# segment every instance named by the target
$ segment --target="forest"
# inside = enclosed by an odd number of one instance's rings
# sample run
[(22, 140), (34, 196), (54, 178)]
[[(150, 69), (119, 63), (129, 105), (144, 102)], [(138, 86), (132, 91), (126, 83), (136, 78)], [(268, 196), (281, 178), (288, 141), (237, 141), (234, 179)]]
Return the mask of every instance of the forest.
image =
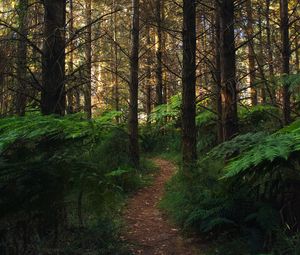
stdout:
[(300, 255), (300, 0), (8, 0), (0, 0), (0, 255), (254, 255)]

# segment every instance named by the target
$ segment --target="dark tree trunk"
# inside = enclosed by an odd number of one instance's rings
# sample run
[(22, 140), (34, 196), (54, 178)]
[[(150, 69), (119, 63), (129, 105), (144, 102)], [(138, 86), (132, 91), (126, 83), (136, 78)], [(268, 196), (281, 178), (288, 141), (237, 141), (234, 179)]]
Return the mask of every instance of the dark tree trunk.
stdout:
[(264, 104), (266, 103), (266, 91), (268, 91), (272, 102), (273, 102), (273, 96), (266, 78), (265, 76), (264, 65), (264, 53), (263, 46), (264, 48), (263, 35), (263, 26), (261, 9), (259, 9), (258, 12), (258, 21), (259, 35), (258, 39), (260, 43), (258, 45), (258, 55), (254, 54), (254, 56), (256, 59), (260, 75), (261, 85), (260, 95), (261, 97), (261, 103)]
[(161, 9), (162, 5), (162, 0), (156, 0), (156, 14), (157, 32), (156, 53), (156, 57), (157, 61), (156, 66), (156, 104), (159, 105), (163, 104), (163, 80), (162, 59), (162, 13)]
[(216, 82), (215, 91), (215, 107), (217, 112), (218, 120), (217, 126), (218, 138), (218, 143), (224, 142), (223, 141), (223, 135), (222, 114), (222, 107), (221, 86), (221, 69), (220, 48), (220, 14), (218, 8), (220, 8), (216, 0), (215, 9), (215, 59), (215, 84)]
[(45, 12), (44, 39), (45, 37), (44, 48), (42, 73), (43, 83), (43, 87), (41, 95), (41, 107), (42, 113), (46, 115), (55, 114), (64, 115), (66, 102), (65, 95), (65, 34), (66, 12), (66, 1), (62, 0), (44, 0)]
[[(282, 44), (282, 74), (285, 75), (289, 75), (290, 73), (290, 52), (289, 31), (289, 21), (288, 4), (288, 0), (280, 0), (280, 9), (281, 25), (280, 25)], [(289, 84), (285, 81), (284, 80), (283, 89), (283, 107), (284, 123), (288, 125), (291, 121), (291, 111), (290, 100), (291, 94), (289, 90)]]
[(196, 112), (196, 92), (195, 88), (196, 84), (196, 4), (195, 0), (184, 0), (183, 3), (183, 67), (182, 82), (183, 86), (182, 103), (182, 139), (183, 161), (183, 167), (186, 168), (196, 162), (197, 157), (196, 148), (196, 126), (195, 122)]
[(91, 0), (86, 0), (86, 23), (87, 27), (86, 36), (85, 54), (86, 60), (86, 69), (85, 75), (86, 83), (84, 87), (84, 100), (85, 104), (84, 105), (84, 109), (87, 115), (87, 118), (90, 119), (92, 118), (92, 111), (91, 92), (92, 76), (91, 72), (92, 66), (92, 27), (91, 28), (92, 19)]
[(224, 0), (220, 5), (220, 22), (221, 62), (221, 82), (222, 86), (223, 116), (222, 120), (223, 124), (223, 136), (224, 140), (229, 140), (238, 134), (238, 126), (237, 105), (236, 72), (235, 40), (234, 33), (234, 0)]
[[(274, 66), (274, 61), (271, 36), (270, 16), (270, 4), (271, 0), (266, 0), (266, 36), (267, 40), (266, 45), (267, 53), (269, 72), (270, 79), (273, 80), (275, 75)], [(276, 92), (274, 88), (271, 88), (270, 91), (271, 94), (270, 95), (272, 104), (275, 105), (276, 105)], [(274, 87), (273, 81), (271, 84)]]
[(27, 44), (26, 40), (28, 33), (27, 25), (28, 9), (28, 0), (20, 0), (18, 9), (19, 21), (19, 35), (18, 42), (17, 65), (17, 74), (18, 84), (16, 98), (16, 113), (20, 116), (25, 116), (26, 101), (27, 85), (26, 87), (27, 65), (26, 67), (27, 59)]
[(297, 40), (295, 42), (295, 50), (296, 48), (295, 53), (295, 62), (296, 68), (295, 68), (298, 74), (300, 71), (300, 66), (299, 51), (299, 40), (300, 36), (297, 36)]
[(133, 13), (132, 18), (132, 47), (130, 61), (130, 83), (129, 88), (130, 92), (129, 111), (129, 146), (131, 161), (135, 167), (139, 167), (139, 154), (138, 131), (138, 102), (139, 72), (139, 17), (140, 9), (139, 11), (140, 0), (132, 0), (132, 9)]
[[(148, 54), (147, 61), (147, 71), (146, 69), (147, 75), (147, 81), (145, 89), (146, 97), (146, 106), (147, 122), (151, 121), (150, 120), (151, 109), (152, 105), (151, 101), (152, 97), (151, 80), (151, 63), (152, 65), (151, 56), (152, 58), (150, 49)], [(147, 45), (151, 45), (151, 36), (150, 29), (149, 25), (147, 25)]]
[(251, 95), (251, 101), (252, 105), (256, 106), (258, 102), (256, 84), (255, 86), (256, 76), (255, 57), (254, 40), (250, 38), (252, 38), (254, 34), (253, 23), (254, 23), (253, 19), (252, 6), (252, 2), (251, 0), (247, 0), (246, 2), (247, 20), (247, 27), (248, 47), (248, 56), (249, 72)]
[[(71, 88), (73, 87), (73, 81), (74, 80), (70, 79), (68, 88), (67, 97), (67, 113), (70, 114), (74, 113), (75, 111), (75, 100), (74, 96), (76, 92), (75, 93), (75, 89)], [(70, 53), (68, 65), (69, 68), (68, 69), (70, 75), (73, 73), (74, 69), (74, 50), (75, 48), (74, 41), (71, 39), (70, 44)], [(70, 0), (69, 3), (70, 12), (69, 31), (69, 38), (72, 38), (72, 37), (74, 34), (74, 24), (73, 5), (73, 0)]]
[[(114, 89), (115, 107), (116, 111), (119, 111), (120, 109), (120, 103), (119, 86), (119, 79), (118, 74), (119, 70), (118, 63), (119, 58), (118, 53), (118, 46), (115, 42), (114, 45), (114, 84)], [(117, 15), (116, 11), (113, 15), (114, 37), (114, 41), (117, 42)], [(116, 8), (116, 4), (115, 0), (113, 2), (114, 11)], [(117, 121), (119, 124), (119, 117), (117, 117)]]
[(269, 72), (271, 77), (274, 77), (274, 65), (273, 61), (274, 61), (272, 48), (271, 35), (270, 17), (270, 1), (272, 0), (266, 0), (266, 28), (267, 42), (266, 46), (268, 57)]

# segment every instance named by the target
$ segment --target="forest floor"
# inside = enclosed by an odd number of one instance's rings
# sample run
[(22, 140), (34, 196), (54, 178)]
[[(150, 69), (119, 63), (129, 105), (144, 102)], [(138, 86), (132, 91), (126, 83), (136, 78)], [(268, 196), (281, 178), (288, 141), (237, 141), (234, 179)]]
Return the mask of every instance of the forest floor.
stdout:
[(192, 238), (188, 239), (183, 238), (177, 228), (173, 226), (158, 208), (159, 202), (163, 195), (166, 182), (172, 177), (176, 170), (176, 166), (171, 162), (161, 159), (154, 159), (155, 164), (159, 167), (159, 171), (155, 175), (152, 185), (142, 189), (129, 199), (128, 204), (124, 212), (124, 217), (127, 227), (123, 237), (126, 242), (129, 243), (131, 252), (135, 255), (204, 255), (205, 247), (194, 244), (198, 242)]

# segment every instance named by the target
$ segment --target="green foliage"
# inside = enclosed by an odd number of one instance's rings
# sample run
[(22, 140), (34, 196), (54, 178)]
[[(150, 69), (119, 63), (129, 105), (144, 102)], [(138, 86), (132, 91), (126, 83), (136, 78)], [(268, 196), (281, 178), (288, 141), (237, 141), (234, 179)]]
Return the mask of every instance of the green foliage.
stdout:
[[(114, 231), (109, 235), (100, 226), (97, 231), (92, 229), (100, 220), (105, 218), (107, 226), (115, 224), (114, 220), (118, 215), (123, 202), (124, 196), (142, 185), (142, 175), (137, 169), (133, 169), (128, 160), (128, 135), (124, 129), (114, 123), (114, 119), (120, 113), (112, 112), (99, 117), (92, 121), (86, 121), (78, 115), (64, 117), (31, 115), (23, 118), (5, 118), (0, 120), (0, 205), (2, 209), (0, 215), (0, 241), (14, 248), (16, 245), (10, 235), (17, 235), (7, 230), (14, 229), (23, 236), (30, 236), (26, 242), (32, 245), (33, 249), (38, 249), (37, 242), (46, 242), (42, 246), (47, 247), (47, 243), (57, 239), (57, 233), (62, 239), (65, 235), (74, 237), (70, 242), (77, 243), (76, 239), (68, 230), (64, 222), (76, 229), (83, 224), (88, 239), (86, 243), (96, 242), (99, 249), (99, 254), (117, 254), (116, 249), (112, 253), (113, 247), (117, 242)], [(98, 236), (98, 241), (93, 238), (93, 233)], [(84, 241), (78, 243), (84, 245)], [(21, 226), (20, 230), (17, 226)]]
[(207, 110), (203, 111), (203, 110), (197, 114), (196, 119), (196, 124), (198, 132), (198, 136), (197, 147), (199, 153), (202, 153), (209, 150), (217, 144), (217, 116), (213, 113)]
[[(166, 194), (161, 205), (168, 213), (174, 221), (185, 229), (205, 233), (208, 238), (219, 239), (232, 247), (233, 254), (247, 254), (247, 249), (249, 254), (260, 254), (265, 251), (270, 252), (279, 238), (275, 236), (279, 229), (288, 226), (288, 236), (295, 231), (294, 226), (298, 226), (300, 220), (299, 215), (300, 201), (298, 188), (300, 184), (299, 160), (300, 136), (300, 121), (296, 122), (272, 134), (264, 132), (249, 133), (238, 136), (232, 140), (219, 145), (206, 154), (201, 156), (197, 167), (187, 175), (179, 172), (168, 185)], [(230, 237), (238, 240), (243, 244), (235, 247), (236, 242), (227, 243), (223, 240), (224, 236)], [(294, 254), (286, 252), (289, 246), (285, 244), (279, 253), (279, 248), (275, 249), (274, 254)], [(221, 246), (213, 254), (224, 254), (225, 248)], [(296, 245), (290, 245), (294, 250)], [(242, 252), (238, 247), (244, 247)]]
[(151, 114), (150, 119), (151, 122), (156, 124), (158, 126), (162, 127), (169, 126), (173, 126), (177, 124), (180, 118), (181, 97), (180, 93), (177, 95), (173, 96), (167, 104), (160, 105), (156, 107), (155, 108)]
[(279, 129), (281, 125), (280, 114), (280, 113), (279, 109), (273, 106), (267, 105), (259, 105), (249, 108), (239, 108), (239, 120), (240, 128), (243, 133), (252, 132), (256, 132), (268, 130), (268, 132), (273, 132)]
[(297, 128), (298, 122), (289, 127), (281, 131), (261, 139), (257, 141), (254, 147), (240, 155), (240, 156), (234, 159), (225, 169), (226, 172), (225, 177), (232, 177), (241, 174), (246, 171), (253, 173), (257, 170), (257, 171), (261, 171), (261, 169), (264, 169), (264, 173), (271, 171), (282, 162), (284, 163), (288, 161), (290, 165), (294, 163), (293, 162), (292, 155), (297, 153), (300, 149), (300, 128)]

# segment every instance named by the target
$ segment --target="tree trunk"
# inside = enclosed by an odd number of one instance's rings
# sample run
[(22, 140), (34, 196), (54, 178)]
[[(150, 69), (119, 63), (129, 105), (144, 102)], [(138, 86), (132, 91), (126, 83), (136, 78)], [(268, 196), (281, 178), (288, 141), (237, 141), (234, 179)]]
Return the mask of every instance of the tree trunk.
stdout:
[[(74, 113), (75, 111), (75, 107), (74, 102), (75, 102), (74, 98), (75, 90), (71, 87), (73, 87), (73, 81), (74, 80), (70, 79), (68, 88), (67, 97), (67, 113), (70, 114)], [(73, 5), (73, 0), (70, 0), (69, 4), (70, 12), (69, 32), (69, 38), (73, 38), (72, 37), (74, 34), (74, 24)], [(74, 51), (73, 53), (75, 46), (74, 47), (74, 42), (72, 39), (70, 42), (70, 53), (68, 65), (69, 68), (68, 69), (70, 75), (73, 73), (74, 69), (73, 65), (74, 59)]]
[(251, 93), (251, 102), (253, 106), (257, 105), (258, 101), (257, 96), (257, 91), (255, 83), (256, 81), (256, 76), (255, 57), (254, 40), (250, 38), (252, 38), (254, 34), (253, 23), (254, 23), (253, 19), (252, 6), (252, 2), (251, 0), (247, 0), (246, 2), (247, 20), (247, 27), (248, 47), (249, 77)]
[[(271, 0), (266, 0), (266, 34), (267, 40), (266, 45), (268, 60), (269, 72), (270, 80), (272, 81), (271, 85), (274, 87), (273, 80), (275, 75), (274, 66), (274, 61), (271, 36), (270, 16), (270, 4)], [(275, 88), (270, 89), (270, 90), (272, 94), (271, 96), (271, 100), (273, 105), (276, 105), (276, 93)]]
[(272, 0), (266, 0), (266, 26), (267, 42), (266, 47), (268, 56), (269, 70), (270, 75), (273, 79), (274, 75), (274, 64), (272, 47), (271, 36), (270, 16), (270, 1)]
[[(120, 109), (120, 105), (119, 88), (119, 83), (118, 70), (119, 72), (118, 61), (119, 58), (118, 53), (118, 45), (115, 43), (114, 44), (114, 84), (115, 103), (115, 107), (116, 111), (119, 111)], [(114, 36), (114, 42), (116, 42), (117, 42), (117, 14), (118, 13), (114, 12), (113, 16), (113, 21), (114, 33), (113, 38)], [(115, 0), (113, 1), (114, 11), (115, 11), (116, 7), (116, 3)], [(119, 117), (117, 117), (117, 121), (119, 124)]]
[(132, 45), (130, 61), (130, 83), (129, 88), (130, 92), (129, 111), (129, 146), (131, 161), (135, 167), (139, 167), (139, 154), (138, 131), (138, 102), (139, 72), (139, 17), (140, 9), (139, 11), (140, 0), (132, 0), (132, 12), (133, 10), (132, 19)]
[(260, 75), (261, 85), (260, 95), (261, 97), (261, 102), (262, 104), (266, 104), (266, 89), (269, 93), (269, 95), (272, 102), (274, 101), (273, 98), (273, 96), (266, 78), (265, 76), (264, 65), (264, 53), (263, 46), (264, 48), (263, 35), (263, 31), (262, 16), (261, 9), (259, 9), (258, 12), (258, 21), (259, 35), (258, 39), (260, 43), (259, 44), (258, 55), (254, 54), (254, 56), (256, 59)]
[(215, 84), (216, 82), (215, 89), (215, 107), (217, 112), (218, 120), (217, 125), (218, 139), (218, 143), (224, 142), (223, 141), (223, 135), (222, 114), (222, 107), (221, 86), (221, 74), (220, 43), (220, 15), (219, 10), (218, 11), (219, 6), (216, 0), (215, 9), (215, 60)]
[(234, 0), (224, 0), (220, 5), (220, 26), (221, 58), (221, 80), (222, 88), (223, 116), (222, 120), (223, 124), (223, 136), (224, 140), (229, 140), (238, 134), (238, 127), (237, 104), (236, 75), (236, 63), (235, 48), (234, 25)]
[[(150, 118), (152, 104), (151, 101), (152, 92), (151, 85), (151, 61), (151, 52), (149, 49), (147, 60), (147, 68), (146, 72), (147, 74), (147, 78), (145, 90), (146, 94), (146, 107), (147, 121), (149, 124)], [(147, 45), (150, 46), (151, 44), (151, 37), (150, 28), (148, 24), (147, 27)]]
[(16, 99), (16, 113), (20, 116), (25, 116), (26, 100), (26, 94), (27, 88), (26, 83), (27, 65), (26, 67), (27, 61), (27, 44), (26, 40), (28, 33), (27, 25), (28, 7), (28, 0), (20, 0), (18, 9), (19, 21), (19, 37), (18, 42), (17, 65), (17, 75), (18, 83)]
[(91, 0), (86, 0), (86, 24), (87, 26), (85, 46), (86, 67), (85, 78), (86, 80), (84, 88), (84, 103), (85, 101), (84, 109), (88, 119), (92, 119), (92, 111), (91, 92), (92, 76), (91, 72), (92, 66), (92, 25), (91, 27), (92, 19)]
[(183, 3), (183, 67), (182, 82), (183, 86), (182, 103), (182, 141), (183, 163), (183, 167), (186, 169), (195, 162), (197, 158), (196, 147), (196, 125), (195, 121), (196, 113), (196, 88), (195, 90), (196, 82), (196, 4), (195, 0), (184, 0)]
[[(281, 50), (282, 54), (282, 75), (289, 75), (290, 73), (290, 54), (289, 29), (289, 21), (288, 4), (288, 0), (280, 0), (280, 13), (281, 23), (280, 28), (281, 32), (282, 48)], [(291, 111), (290, 100), (291, 94), (289, 90), (289, 84), (285, 81), (284, 80), (283, 89), (283, 107), (284, 123), (288, 125), (291, 121)]]
[(62, 0), (44, 0), (45, 11), (44, 26), (44, 36), (45, 40), (44, 45), (44, 51), (42, 65), (43, 65), (42, 69), (43, 87), (41, 95), (41, 107), (42, 113), (46, 115), (55, 114), (64, 115), (66, 102), (65, 97), (65, 34), (66, 12), (66, 1)]
[(156, 61), (157, 59), (156, 68), (156, 104), (159, 105), (163, 104), (163, 80), (162, 59), (162, 13), (161, 9), (162, 5), (162, 1), (160, 0), (156, 0), (156, 19), (157, 31), (156, 52)]

